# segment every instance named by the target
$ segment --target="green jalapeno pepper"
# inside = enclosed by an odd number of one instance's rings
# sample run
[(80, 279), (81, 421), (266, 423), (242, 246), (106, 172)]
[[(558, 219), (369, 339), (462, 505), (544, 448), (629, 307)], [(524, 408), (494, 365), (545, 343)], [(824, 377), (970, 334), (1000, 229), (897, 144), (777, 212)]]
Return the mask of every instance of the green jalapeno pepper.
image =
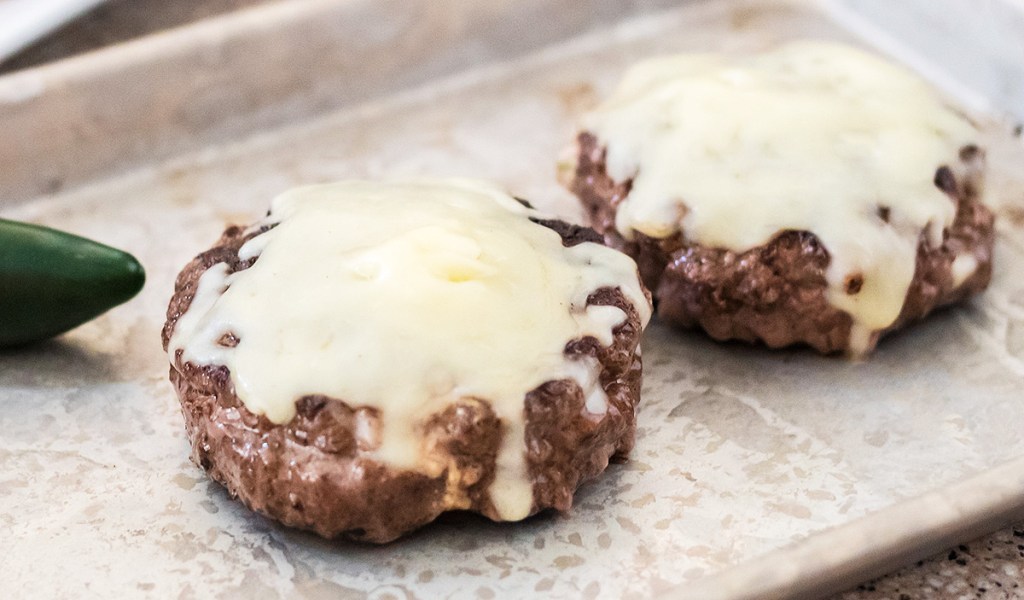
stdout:
[(138, 261), (128, 253), (75, 235), (36, 225), (0, 219), (0, 347), (19, 345), (55, 336), (86, 322), (135, 296), (145, 283), (145, 273)]

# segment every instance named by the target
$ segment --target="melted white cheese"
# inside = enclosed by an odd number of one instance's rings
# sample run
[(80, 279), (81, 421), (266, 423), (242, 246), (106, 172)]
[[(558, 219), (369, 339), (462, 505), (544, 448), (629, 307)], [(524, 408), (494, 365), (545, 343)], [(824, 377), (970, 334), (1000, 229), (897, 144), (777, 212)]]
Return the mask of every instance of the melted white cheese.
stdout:
[[(422, 424), (460, 398), (486, 399), (505, 427), (490, 497), (503, 520), (523, 519), (532, 507), (532, 490), (525, 463), (524, 395), (546, 381), (570, 378), (579, 382), (587, 398), (587, 411), (600, 414), (607, 410), (607, 400), (598, 381), (598, 366), (589, 359), (571, 360), (563, 353), (568, 341), (590, 335), (609, 345), (613, 329), (626, 318), (619, 308), (585, 305), (589, 294), (602, 287), (620, 287), (647, 324), (651, 308), (639, 283), (635, 264), (627, 256), (591, 242), (565, 249), (558, 234), (527, 219), (537, 214), (491, 184), (466, 179), (386, 184), (356, 181), (300, 188), (276, 197), (265, 223), (278, 225), (243, 245), (240, 257), (259, 257), (253, 267), (230, 275), (222, 264), (203, 273), (190, 309), (178, 321), (170, 346), (170, 356), (183, 349), (183, 360), (202, 365), (223, 364), (229, 369), (236, 393), (249, 410), (280, 424), (293, 419), (299, 397), (320, 394), (381, 411), (382, 432), (372, 456), (397, 468), (418, 469), (436, 476), (448, 461), (426, 454)], [(234, 349), (217, 343), (229, 331), (240, 340)]]
[(954, 286), (959, 287), (969, 278), (974, 275), (978, 267), (978, 262), (976, 257), (970, 254), (961, 254), (956, 256), (951, 265), (951, 270)]
[[(617, 181), (633, 180), (631, 191), (617, 211), (616, 230), (629, 239), (635, 231), (660, 239), (682, 231), (686, 241), (741, 252), (763, 244), (784, 230), (813, 231), (832, 256), (827, 274), (830, 303), (852, 316), (851, 350), (858, 354), (869, 342), (871, 333), (891, 325), (899, 315), (914, 273), (916, 250), (923, 231), (930, 246), (941, 245), (943, 231), (955, 218), (955, 204), (932, 183), (937, 167), (955, 162), (959, 148), (975, 138), (975, 129), (966, 119), (943, 104), (926, 83), (904, 69), (865, 52), (842, 45), (819, 42), (795, 42), (761, 55), (736, 58), (710, 54), (671, 56), (647, 60), (633, 67), (609, 100), (585, 117), (582, 125), (605, 145), (608, 174)], [(847, 277), (863, 277), (859, 293), (846, 293)], [(888, 224), (880, 216), (881, 208), (889, 210)]]

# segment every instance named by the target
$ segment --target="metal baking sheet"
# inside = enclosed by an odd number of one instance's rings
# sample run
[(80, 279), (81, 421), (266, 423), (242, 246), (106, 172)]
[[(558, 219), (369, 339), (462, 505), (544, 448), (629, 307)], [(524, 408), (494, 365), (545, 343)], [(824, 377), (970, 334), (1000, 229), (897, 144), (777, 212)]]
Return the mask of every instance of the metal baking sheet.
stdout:
[(555, 179), (555, 161), (572, 139), (576, 117), (607, 93), (631, 62), (654, 53), (685, 50), (753, 51), (799, 36), (865, 43), (824, 3), (809, 1), (667, 2), (478, 1), (336, 2), (314, 0), (271, 5), (59, 64), (0, 78), (0, 126), (9, 142), (1, 148), (0, 215), (65, 228), (133, 251), (148, 269), (149, 281), (139, 298), (57, 340), (0, 355), (0, 589), (4, 597), (75, 596), (386, 598), (600, 597), (801, 595), (849, 584), (901, 559), (1017, 515), (1024, 501), (1024, 397), (1024, 147), (1003, 119), (976, 113), (991, 160), (989, 198), (1000, 218), (994, 285), (983, 297), (890, 338), (866, 363), (708, 341), (703, 335), (652, 324), (644, 343), (645, 381), (637, 444), (630, 460), (581, 490), (570, 515), (545, 514), (518, 524), (495, 524), (472, 517), (449, 518), (383, 548), (321, 540), (250, 514), (192, 464), (158, 335), (177, 269), (216, 239), (225, 224), (253, 221), (276, 193), (295, 185), (349, 177), (488, 176), (550, 211), (578, 218), (576, 205)]

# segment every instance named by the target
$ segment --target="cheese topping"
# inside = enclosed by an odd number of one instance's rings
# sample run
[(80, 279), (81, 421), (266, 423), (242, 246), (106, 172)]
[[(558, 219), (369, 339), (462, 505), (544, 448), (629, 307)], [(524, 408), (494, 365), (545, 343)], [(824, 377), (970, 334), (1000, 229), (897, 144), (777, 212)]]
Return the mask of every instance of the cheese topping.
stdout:
[[(171, 357), (181, 348), (184, 362), (227, 366), (237, 395), (249, 410), (281, 425), (294, 417), (298, 398), (319, 393), (355, 406), (379, 409), (382, 432), (372, 456), (396, 468), (421, 470), (435, 477), (446, 462), (426, 453), (421, 425), (460, 398), (486, 399), (504, 426), (491, 498), (503, 520), (527, 517), (532, 506), (532, 489), (525, 461), (524, 396), (549, 380), (575, 379), (585, 392), (587, 411), (602, 415), (608, 408), (593, 358), (569, 359), (564, 352), (567, 342), (588, 335), (610, 345), (613, 331), (627, 316), (618, 307), (586, 306), (588, 296), (601, 287), (619, 287), (647, 324), (651, 308), (638, 280), (636, 265), (626, 256), (592, 242), (565, 249), (559, 234), (528, 219), (537, 214), (489, 183), (467, 180), (444, 180), (389, 184), (355, 181), (299, 188), (275, 198), (265, 223), (277, 226), (247, 242), (238, 253), (243, 259), (259, 257), (252, 267), (229, 275), (226, 265), (215, 265), (202, 275), (191, 307), (178, 321), (170, 345)], [(239, 341), (229, 348), (218, 341), (230, 331)]]
[[(616, 229), (628, 239), (636, 232), (663, 239), (681, 231), (687, 241), (742, 252), (766, 243), (784, 230), (810, 231), (818, 237), (832, 257), (828, 271), (829, 302), (852, 316), (851, 351), (862, 352), (873, 332), (890, 326), (898, 317), (914, 274), (916, 251), (922, 234), (932, 247), (942, 244), (943, 229), (953, 224), (956, 204), (932, 183), (938, 167), (955, 162), (958, 151), (977, 134), (972, 124), (940, 101), (928, 85), (908, 71), (855, 48), (822, 42), (795, 42), (763, 55), (735, 58), (709, 54), (670, 56), (648, 60), (633, 67), (609, 100), (585, 117), (583, 124), (606, 148), (607, 173), (618, 182), (632, 179), (632, 190), (617, 210)], [(862, 281), (858, 291), (848, 292), (847, 281)]]

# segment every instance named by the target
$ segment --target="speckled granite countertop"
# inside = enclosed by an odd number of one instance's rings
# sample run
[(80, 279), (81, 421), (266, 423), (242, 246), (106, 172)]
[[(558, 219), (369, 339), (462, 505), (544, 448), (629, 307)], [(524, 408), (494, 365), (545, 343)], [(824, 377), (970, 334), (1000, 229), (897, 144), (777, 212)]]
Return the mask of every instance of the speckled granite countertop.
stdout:
[[(972, 540), (839, 595), (834, 599), (851, 600), (942, 598), (1024, 598), (1024, 522), (982, 538)], [(0, 73), (28, 67), (220, 13), (259, 3), (267, 0), (206, 0), (200, 3), (177, 0), (115, 0), (102, 6), (91, 14), (23, 52), (0, 66)]]

